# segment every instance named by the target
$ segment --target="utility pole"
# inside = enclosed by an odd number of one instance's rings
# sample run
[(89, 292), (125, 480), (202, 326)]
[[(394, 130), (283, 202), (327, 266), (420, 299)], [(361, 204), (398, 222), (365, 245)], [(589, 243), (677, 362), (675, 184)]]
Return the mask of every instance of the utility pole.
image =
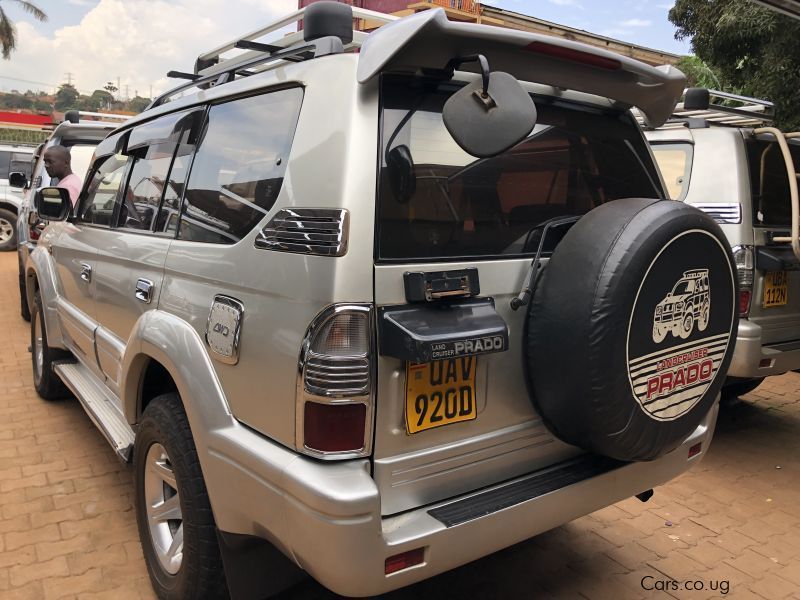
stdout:
[(121, 99), (121, 79), (119, 75), (117, 78), (117, 88), (118, 98)]
[(125, 101), (128, 101), (129, 99), (129, 86), (130, 85), (126, 84), (125, 89)]
[(65, 75), (67, 79), (67, 83), (68, 85), (72, 85), (73, 75), (73, 73), (71, 72), (66, 72)]

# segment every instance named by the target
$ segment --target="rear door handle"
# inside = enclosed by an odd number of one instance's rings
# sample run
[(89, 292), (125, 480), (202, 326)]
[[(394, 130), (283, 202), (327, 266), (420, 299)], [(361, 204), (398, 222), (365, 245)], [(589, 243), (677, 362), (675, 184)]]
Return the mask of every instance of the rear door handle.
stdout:
[(137, 280), (134, 296), (140, 301), (149, 304), (152, 299), (151, 295), (154, 283), (152, 281), (145, 279), (141, 278)]
[(80, 267), (80, 278), (85, 282), (90, 282), (92, 277), (92, 266), (86, 263), (81, 263)]

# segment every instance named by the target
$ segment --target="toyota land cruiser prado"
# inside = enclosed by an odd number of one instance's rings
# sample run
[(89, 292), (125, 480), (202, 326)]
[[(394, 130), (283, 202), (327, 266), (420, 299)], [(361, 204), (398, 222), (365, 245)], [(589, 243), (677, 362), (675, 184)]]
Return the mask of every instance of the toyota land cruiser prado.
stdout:
[[(134, 463), (137, 520), (153, 588), (162, 599), (206, 596), (263, 597), (290, 584), (303, 570), (340, 595), (376, 595), (443, 572), (633, 495), (646, 501), (652, 488), (682, 473), (705, 454), (712, 436), (738, 315), (733, 261), (723, 234), (711, 217), (688, 205), (669, 201), (642, 132), (628, 109), (635, 105), (656, 125), (670, 116), (685, 81), (672, 67), (656, 68), (578, 43), (495, 27), (449, 22), (441, 8), (399, 19), (344, 4), (320, 2), (293, 14), (303, 31), (269, 43), (254, 41), (285, 26), (287, 18), (199, 57), (194, 73), (172, 73), (188, 80), (99, 143), (74, 215), (62, 189), (47, 187), (36, 193), (36, 209), (50, 223), (26, 263), (26, 292), (32, 307), (33, 373), (38, 394), (49, 400), (71, 389), (122, 459)], [(654, 310), (668, 297), (681, 297), (683, 316), (663, 339), (654, 339)], [(368, 35), (352, 29), (352, 18), (387, 23)], [(230, 59), (219, 56), (234, 48), (248, 50)]]
[(765, 377), (800, 369), (800, 242), (797, 173), (800, 162), (800, 133), (784, 133), (770, 125), (774, 117), (774, 105), (765, 101), (697, 88), (687, 91), (685, 103), (679, 104), (673, 118), (665, 125), (646, 134), (673, 198), (693, 205), (709, 214), (720, 224), (732, 247), (738, 273), (740, 318), (735, 349), (723, 395), (734, 397), (755, 389)]

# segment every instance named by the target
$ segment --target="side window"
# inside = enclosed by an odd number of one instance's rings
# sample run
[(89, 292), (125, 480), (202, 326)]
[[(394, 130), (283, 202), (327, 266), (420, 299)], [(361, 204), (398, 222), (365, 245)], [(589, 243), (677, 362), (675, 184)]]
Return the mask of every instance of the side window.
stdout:
[[(187, 184), (177, 239), (215, 243), (230, 244), (238, 241), (253, 229), (274, 204), (281, 187), (303, 97), (302, 88), (293, 88), (212, 106), (209, 111), (207, 125), (202, 135)], [(164, 215), (165, 227), (169, 228), (170, 215)]]
[(177, 149), (186, 133), (190, 131), (195, 120), (200, 115), (198, 110), (171, 114), (140, 126), (131, 131), (128, 143), (127, 154), (133, 157), (133, 164), (127, 186), (121, 199), (117, 220), (117, 226), (122, 228), (151, 231), (159, 213), (162, 197), (172, 198), (174, 194), (167, 193), (170, 172)]
[(651, 145), (656, 161), (664, 179), (670, 200), (682, 200), (687, 196), (693, 155), (693, 148), (691, 144), (662, 144), (658, 143)]
[(9, 174), (9, 170), (11, 157), (11, 152), (5, 151), (0, 151), (0, 178), (7, 179)]
[(92, 173), (90, 182), (79, 209), (78, 220), (89, 224), (107, 226), (111, 226), (116, 199), (120, 190), (124, 183), (128, 165), (130, 161), (130, 157), (120, 154), (115, 154), (102, 159), (100, 163)]

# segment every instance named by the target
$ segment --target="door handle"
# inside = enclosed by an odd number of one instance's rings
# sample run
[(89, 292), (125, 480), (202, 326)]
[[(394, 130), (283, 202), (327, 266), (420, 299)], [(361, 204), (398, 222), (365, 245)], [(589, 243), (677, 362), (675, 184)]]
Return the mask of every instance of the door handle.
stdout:
[(85, 282), (90, 282), (92, 277), (92, 266), (86, 263), (81, 263), (80, 267), (80, 278)]
[(151, 294), (154, 285), (152, 281), (146, 279), (140, 278), (136, 284), (134, 296), (139, 301), (149, 304), (152, 299)]

